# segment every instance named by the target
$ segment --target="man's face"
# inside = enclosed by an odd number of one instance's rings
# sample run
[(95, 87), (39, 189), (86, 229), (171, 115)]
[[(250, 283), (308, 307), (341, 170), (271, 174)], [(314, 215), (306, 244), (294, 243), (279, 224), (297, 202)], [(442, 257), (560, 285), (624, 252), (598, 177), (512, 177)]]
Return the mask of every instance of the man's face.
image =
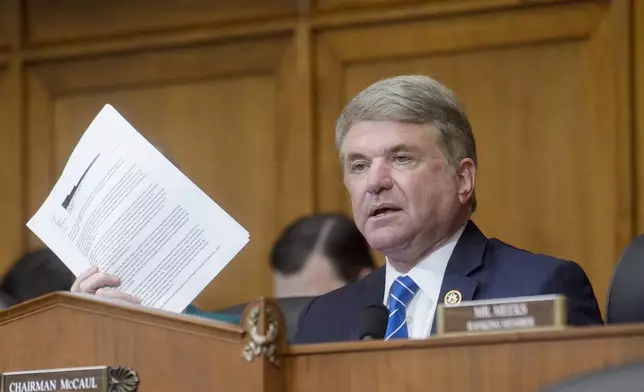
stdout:
[(354, 124), (346, 135), (341, 149), (345, 184), (350, 194), (356, 225), (373, 248), (390, 257), (415, 258), (441, 241), (454, 230), (474, 187), (474, 166), (472, 160), (464, 159), (456, 173), (448, 169), (445, 157), (436, 143), (437, 135), (435, 131), (423, 125), (393, 122), (364, 121)]

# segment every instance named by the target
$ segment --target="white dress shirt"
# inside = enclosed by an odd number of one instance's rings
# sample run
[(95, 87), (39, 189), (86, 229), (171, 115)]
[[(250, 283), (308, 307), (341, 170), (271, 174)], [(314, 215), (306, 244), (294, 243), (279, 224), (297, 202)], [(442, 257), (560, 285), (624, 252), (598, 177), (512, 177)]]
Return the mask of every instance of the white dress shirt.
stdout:
[[(411, 301), (406, 307), (407, 327), (410, 339), (425, 339), (430, 336), (443, 278), (448, 262), (459, 239), (464, 230), (465, 224), (441, 247), (418, 262), (406, 275), (412, 278), (419, 287), (419, 291), (415, 295)], [(387, 259), (386, 266), (384, 305), (388, 306), (389, 294), (392, 283), (402, 274), (395, 269)]]

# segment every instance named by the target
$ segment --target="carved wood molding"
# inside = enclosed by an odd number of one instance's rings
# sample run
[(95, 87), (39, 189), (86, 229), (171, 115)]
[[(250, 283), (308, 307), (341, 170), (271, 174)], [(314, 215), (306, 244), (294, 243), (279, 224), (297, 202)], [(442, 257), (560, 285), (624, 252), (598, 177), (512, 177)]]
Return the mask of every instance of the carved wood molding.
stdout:
[(279, 308), (270, 300), (262, 299), (248, 305), (245, 310), (242, 319), (242, 326), (245, 331), (245, 343), (242, 355), (247, 362), (252, 362), (258, 359), (265, 361), (278, 368), (281, 364), (279, 356), (285, 345), (286, 328), (284, 316)]

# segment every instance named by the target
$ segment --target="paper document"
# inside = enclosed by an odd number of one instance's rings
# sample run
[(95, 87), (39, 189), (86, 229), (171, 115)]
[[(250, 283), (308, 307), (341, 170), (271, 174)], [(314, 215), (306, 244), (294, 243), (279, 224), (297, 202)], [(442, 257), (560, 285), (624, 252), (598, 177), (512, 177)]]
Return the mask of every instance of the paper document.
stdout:
[(176, 312), (182, 312), (194, 299), (249, 241), (249, 233), (174, 166), (124, 119), (112, 106), (106, 105), (89, 126), (71, 155), (57, 183), (43, 204), (27, 225), (68, 267), (76, 276), (93, 266), (98, 266), (100, 270), (121, 278), (121, 290), (140, 297), (143, 305)]

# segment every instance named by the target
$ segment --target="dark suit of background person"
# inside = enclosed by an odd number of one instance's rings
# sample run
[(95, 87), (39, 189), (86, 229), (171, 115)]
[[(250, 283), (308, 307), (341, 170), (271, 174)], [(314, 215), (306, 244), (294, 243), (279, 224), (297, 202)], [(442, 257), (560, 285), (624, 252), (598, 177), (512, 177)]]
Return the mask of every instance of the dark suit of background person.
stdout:
[(302, 312), (297, 334), (291, 343), (298, 344), (357, 340), (361, 312), (367, 306), (380, 303), (388, 306), (389, 314), (384, 339), (426, 339), (436, 331), (435, 314), (437, 305), (449, 297), (451, 302), (548, 294), (564, 294), (568, 299), (568, 320), (573, 325), (602, 324), (599, 307), (589, 281), (581, 267), (574, 263), (517, 249), (498, 240), (486, 238), (470, 219), (477, 208), (475, 188), (477, 158), (474, 137), (470, 124), (458, 100), (450, 90), (431, 77), (411, 75), (380, 80), (363, 90), (346, 105), (336, 123), (336, 147), (339, 152), (345, 185), (350, 195), (356, 224), (371, 246), (386, 256), (386, 265), (360, 281), (314, 299)]

